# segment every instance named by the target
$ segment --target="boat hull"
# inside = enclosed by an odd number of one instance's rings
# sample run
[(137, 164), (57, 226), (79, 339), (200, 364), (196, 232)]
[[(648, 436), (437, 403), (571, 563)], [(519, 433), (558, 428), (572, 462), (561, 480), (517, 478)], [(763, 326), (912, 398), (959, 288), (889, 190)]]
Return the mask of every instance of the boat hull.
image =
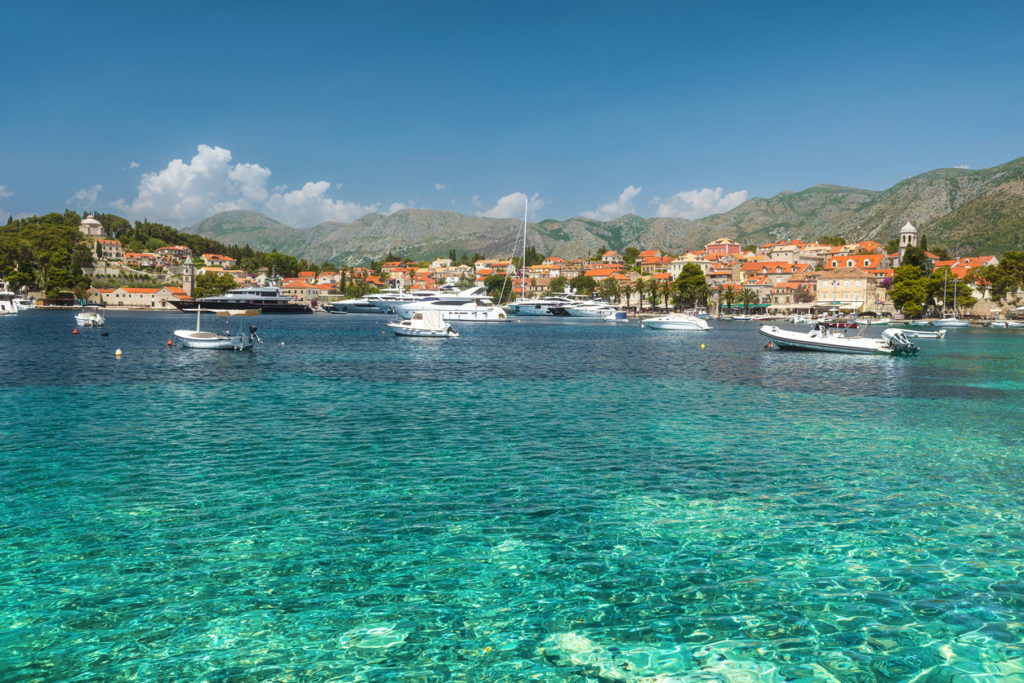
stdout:
[(295, 303), (283, 303), (255, 304), (246, 302), (216, 301), (172, 301), (171, 303), (181, 311), (195, 312), (201, 306), (203, 310), (256, 310), (264, 314), (313, 314), (311, 306)]
[(647, 319), (642, 323), (645, 328), (664, 330), (697, 331), (706, 331), (710, 329), (707, 323), (702, 319), (689, 316), (666, 316), (664, 317)]
[(252, 348), (253, 344), (251, 340), (246, 340), (244, 335), (221, 335), (202, 332), (198, 333), (193, 330), (177, 330), (172, 334), (184, 347), (196, 349), (223, 350), (242, 350)]
[(85, 315), (80, 315), (76, 314), (75, 317), (76, 325), (84, 327), (103, 327), (105, 324), (104, 318), (87, 314)]
[[(807, 333), (780, 329), (775, 326), (761, 326), (759, 333), (767, 338), (776, 346), (783, 349), (866, 355), (878, 354), (893, 355), (917, 352), (917, 347), (908, 343), (902, 346), (884, 339), (870, 338), (849, 338), (831, 334), (822, 334), (817, 329)], [(897, 330), (886, 330), (885, 334), (890, 336), (902, 334)]]

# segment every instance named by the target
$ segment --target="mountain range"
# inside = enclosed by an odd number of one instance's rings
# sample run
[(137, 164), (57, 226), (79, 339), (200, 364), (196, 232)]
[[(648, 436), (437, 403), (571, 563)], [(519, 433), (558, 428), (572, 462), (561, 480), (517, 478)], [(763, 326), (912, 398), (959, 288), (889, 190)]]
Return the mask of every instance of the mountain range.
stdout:
[[(770, 198), (752, 198), (728, 212), (694, 220), (675, 218), (643, 218), (632, 213), (607, 222), (576, 217), (565, 220), (545, 220), (528, 225), (527, 244), (542, 254), (573, 258), (592, 254), (603, 247), (620, 251), (629, 246), (679, 253), (700, 248), (713, 238), (729, 237), (745, 245), (797, 238), (808, 240), (840, 236), (851, 242), (869, 239), (885, 244), (910, 220), (932, 247), (945, 247), (952, 256), (1001, 254), (1008, 250), (1024, 250), (1024, 156), (1006, 164), (986, 169), (938, 169), (911, 177), (886, 190), (878, 191), (819, 184), (798, 192), (783, 192)], [(324, 222), (311, 228), (297, 229), (251, 211), (221, 212), (185, 230), (228, 244), (246, 245), (261, 251), (275, 250), (317, 263), (330, 262), (336, 265), (360, 265), (390, 254), (420, 261), (455, 253), (480, 253), (490, 257), (511, 256), (523, 226), (521, 220), (478, 217), (443, 211), (408, 209), (385, 215), (372, 212), (350, 223)]]

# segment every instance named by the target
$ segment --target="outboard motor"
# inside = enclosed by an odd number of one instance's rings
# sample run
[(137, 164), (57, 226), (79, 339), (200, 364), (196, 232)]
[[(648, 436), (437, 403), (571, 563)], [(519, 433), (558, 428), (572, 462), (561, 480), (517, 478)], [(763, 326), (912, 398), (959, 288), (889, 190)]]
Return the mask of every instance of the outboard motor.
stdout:
[(895, 354), (914, 354), (919, 351), (919, 347), (910, 341), (902, 330), (892, 328), (888, 328), (882, 333), (882, 337), (892, 346)]
[(249, 325), (249, 339), (250, 343), (256, 343), (254, 342), (262, 343), (262, 339), (256, 334), (257, 326), (253, 325)]

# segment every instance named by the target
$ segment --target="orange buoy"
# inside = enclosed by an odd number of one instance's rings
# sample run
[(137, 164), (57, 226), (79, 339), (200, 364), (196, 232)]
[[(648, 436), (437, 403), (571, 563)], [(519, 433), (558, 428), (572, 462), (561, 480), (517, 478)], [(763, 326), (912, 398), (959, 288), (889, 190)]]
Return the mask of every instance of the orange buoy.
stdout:
[(172, 346), (173, 344), (173, 343), (172, 339), (168, 339), (167, 344), (167, 346)]
[(73, 329), (73, 334), (77, 335), (78, 334), (78, 330), (77, 327)]

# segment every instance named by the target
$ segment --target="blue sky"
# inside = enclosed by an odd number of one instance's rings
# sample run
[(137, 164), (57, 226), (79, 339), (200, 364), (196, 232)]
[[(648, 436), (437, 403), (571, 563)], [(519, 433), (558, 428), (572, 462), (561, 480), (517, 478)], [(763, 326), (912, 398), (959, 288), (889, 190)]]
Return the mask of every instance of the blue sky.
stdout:
[(4, 3), (0, 61), (0, 219), (67, 208), (112, 212), (186, 227), (222, 209), (250, 208), (297, 227), (408, 207), (456, 211), (470, 215), (520, 216), (527, 196), (532, 220), (583, 215), (607, 219), (626, 213), (696, 217), (729, 209), (745, 199), (826, 183), (882, 190), (907, 177), (939, 167), (987, 168), (1024, 155), (1024, 3), (642, 2), (383, 2), (207, 3), (76, 2)]

